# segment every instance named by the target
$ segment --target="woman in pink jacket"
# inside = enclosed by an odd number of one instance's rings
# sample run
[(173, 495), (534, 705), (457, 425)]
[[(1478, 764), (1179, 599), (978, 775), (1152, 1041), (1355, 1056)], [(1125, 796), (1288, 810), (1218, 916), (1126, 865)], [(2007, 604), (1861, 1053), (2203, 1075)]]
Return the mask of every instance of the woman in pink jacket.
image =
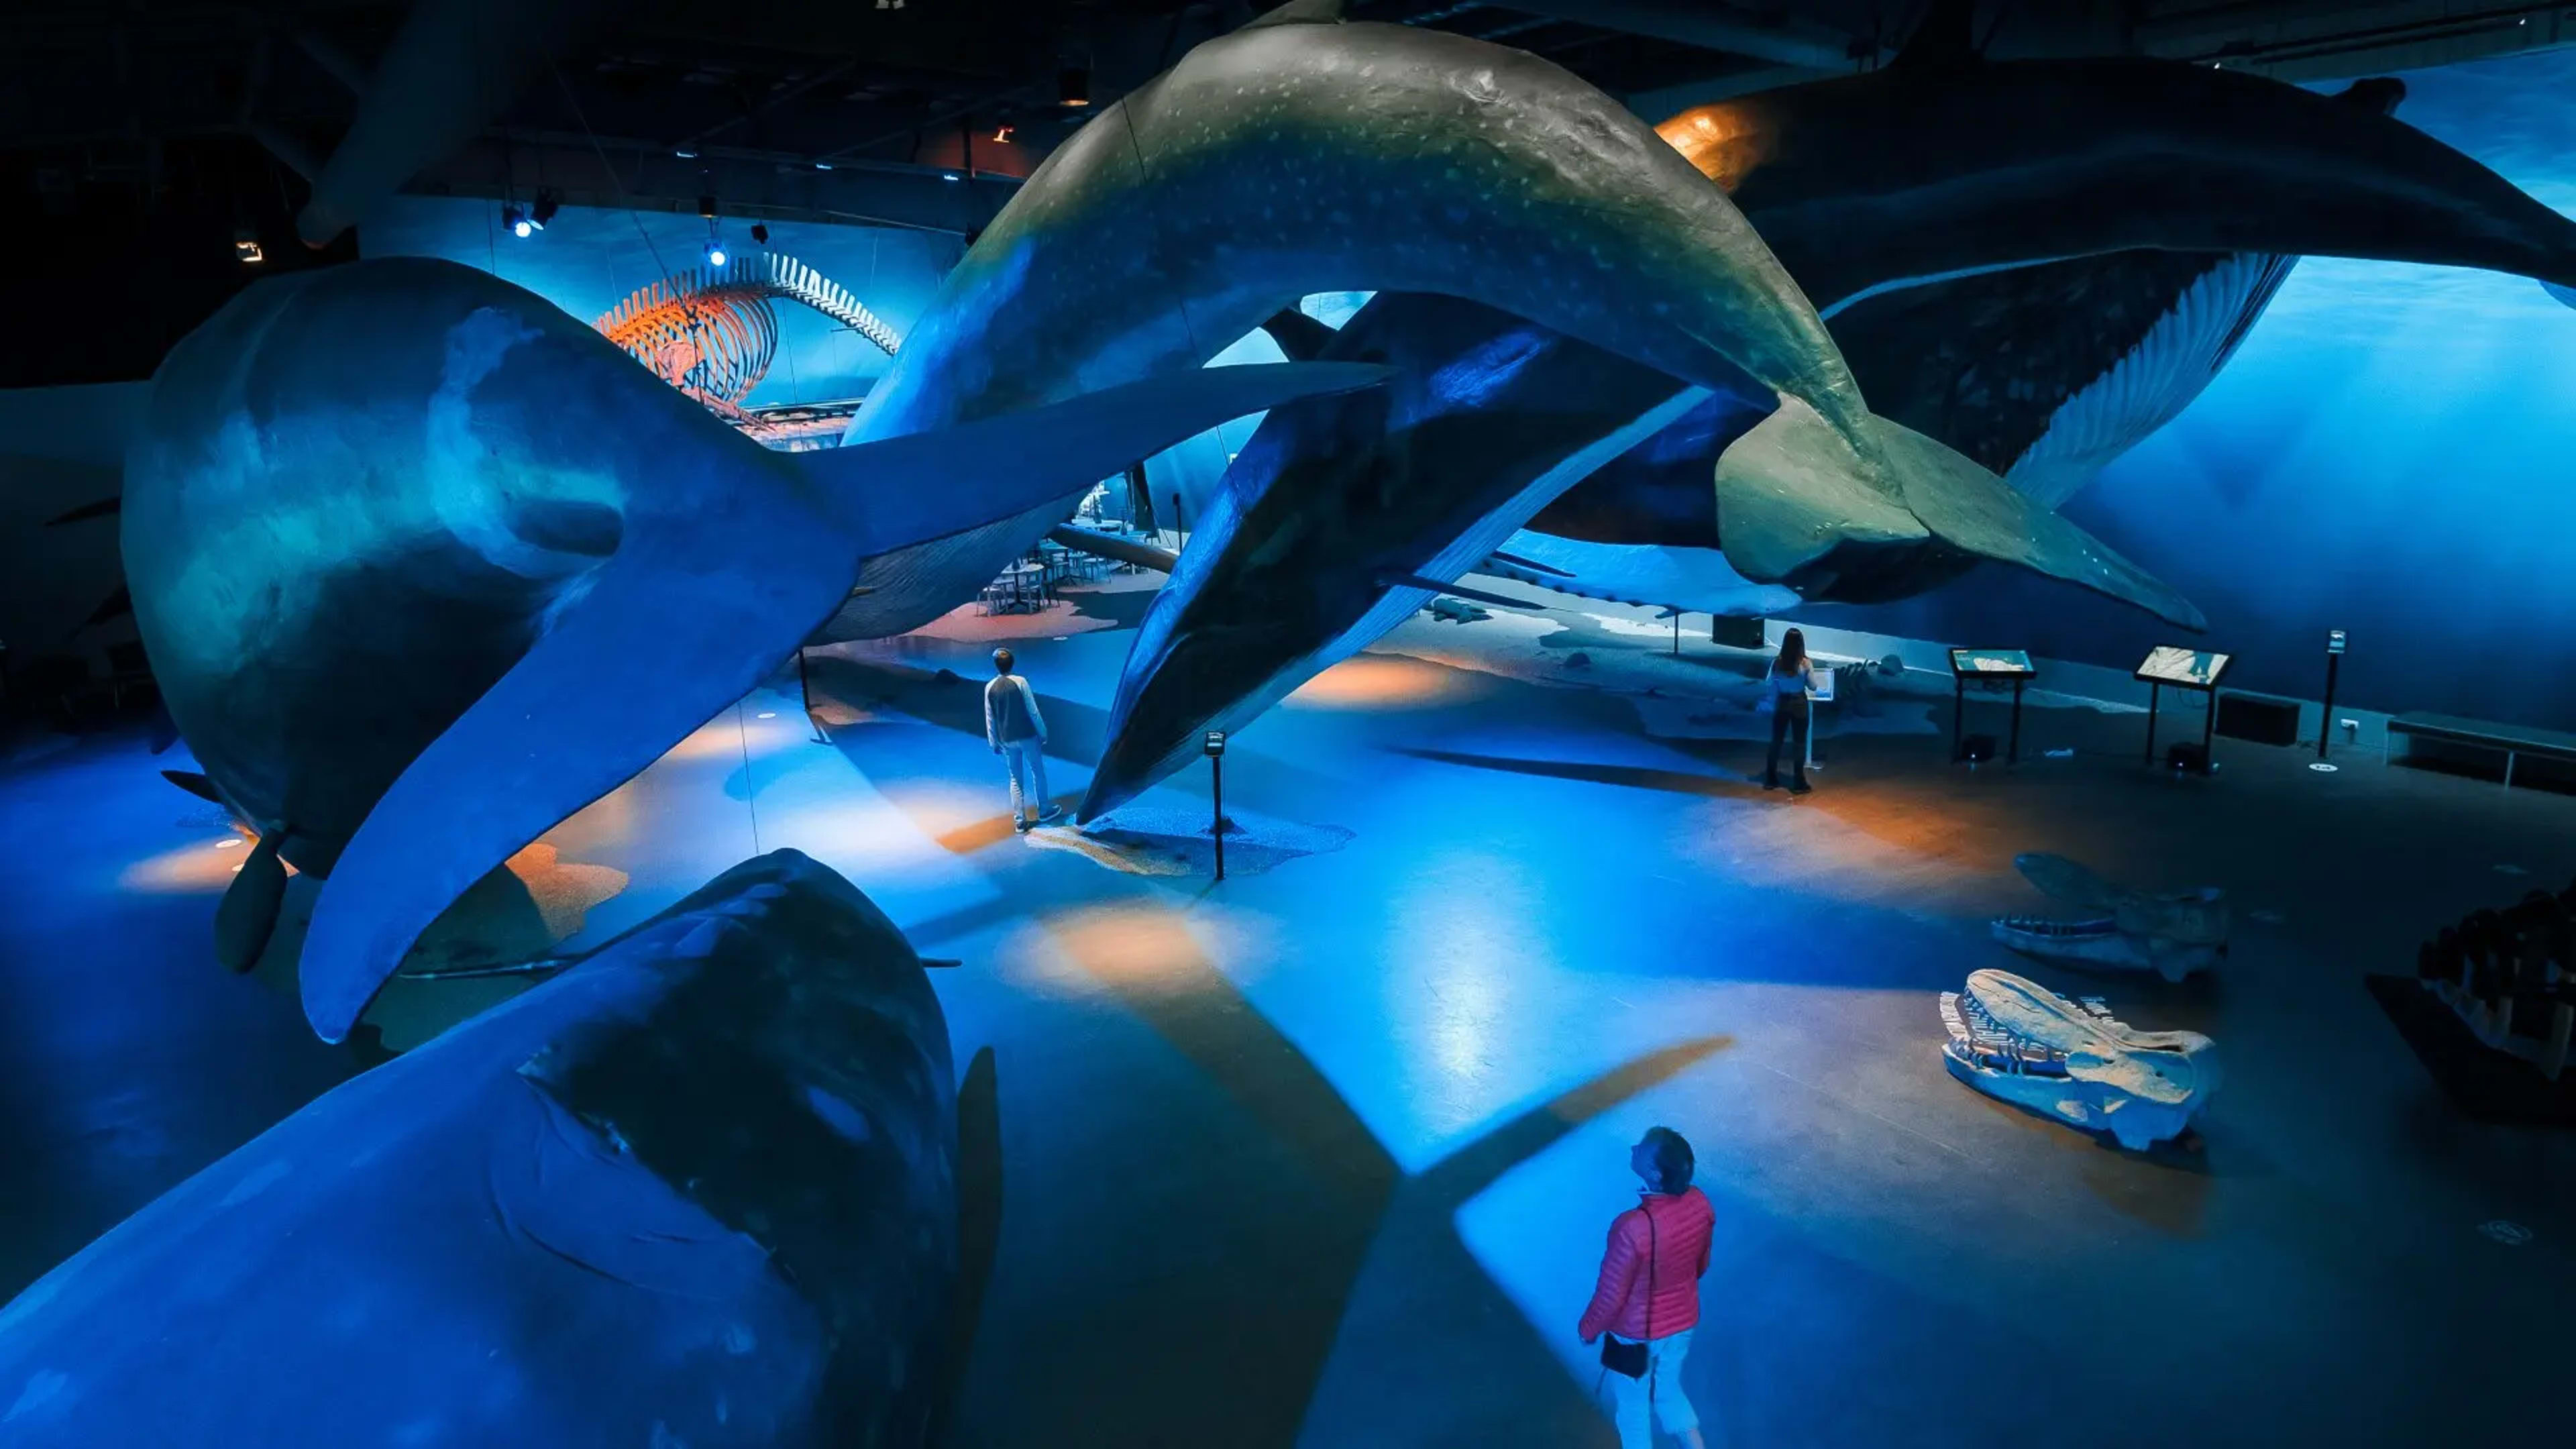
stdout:
[(1623, 1212), (1613, 1221), (1595, 1293), (1579, 1324), (1579, 1336), (1587, 1346), (1607, 1332), (1602, 1378), (1613, 1396), (1613, 1415), (1623, 1449), (1651, 1449), (1650, 1420), (1690, 1449), (1705, 1449), (1697, 1414), (1680, 1385), (1681, 1371), (1699, 1315), (1697, 1287), (1709, 1261), (1714, 1210), (1704, 1194), (1690, 1185), (1696, 1163), (1688, 1142), (1670, 1128), (1654, 1127), (1631, 1149), (1631, 1167), (1645, 1184), (1639, 1206)]

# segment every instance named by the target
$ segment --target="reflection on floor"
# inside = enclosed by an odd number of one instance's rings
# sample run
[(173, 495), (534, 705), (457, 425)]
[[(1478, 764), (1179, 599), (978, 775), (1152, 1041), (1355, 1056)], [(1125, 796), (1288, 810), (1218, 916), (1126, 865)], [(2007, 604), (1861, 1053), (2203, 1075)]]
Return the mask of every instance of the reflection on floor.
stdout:
[[(810, 743), (791, 672), (550, 837), (528, 885), (536, 916), (595, 939), (635, 922), (753, 851), (792, 844), (852, 876), (952, 970), (935, 974), (968, 1081), (969, 1257), (980, 1308), (947, 1441), (958, 1445), (1608, 1445), (1591, 1356), (1571, 1338), (1610, 1215), (1629, 1202), (1624, 1146), (1657, 1121), (1692, 1138), (1720, 1224), (1688, 1381), (1718, 1445), (1984, 1444), (2072, 1425), (2088, 1445), (2479, 1442), (2564, 1421), (2546, 1393), (2576, 1290), (2576, 1137), (2468, 1124), (2450, 1112), (2358, 984), (2464, 910), (2576, 872), (2569, 800), (2365, 764), (2320, 776), (2296, 753), (2222, 741), (2214, 780), (2141, 769), (2134, 717), (2033, 709), (2019, 769), (1949, 767), (1934, 715), (1823, 741), (1818, 794), (1796, 801), (1757, 788), (1762, 750), (1717, 650), (1648, 629), (1569, 624), (1589, 661), (1571, 687), (1511, 661), (1537, 646), (1497, 621), (1413, 625), (1238, 735), (1227, 757), (1227, 808), (1335, 843), (1226, 880), (1120, 869), (1058, 836), (1016, 837), (975, 701), (994, 627), (816, 652), (809, 671), (830, 743)], [(0, 821), (21, 850), (0, 915), (0, 1293), (350, 1069), (350, 1057), (302, 1037), (286, 997), (211, 964), (208, 921), (229, 866), (222, 822), (160, 781), (139, 740), (95, 740), (0, 771)], [(1937, 994), (1986, 964), (2097, 995), (2138, 1026), (2206, 1031), (2228, 1055), (2201, 1151), (2127, 1155), (1963, 1089), (1942, 1071)], [(2228, 886), (2242, 910), (2232, 957), (2184, 986), (2018, 965), (1986, 937), (1989, 915), (2045, 908), (2009, 860), (2055, 850), (2140, 887)], [(1055, 728), (1051, 781), (1069, 802), (1083, 786), (1128, 636), (1033, 615), (1012, 640)], [(1203, 769), (1140, 801), (1167, 820), (1206, 819)], [(1491, 647), (1493, 668), (1435, 663)]]

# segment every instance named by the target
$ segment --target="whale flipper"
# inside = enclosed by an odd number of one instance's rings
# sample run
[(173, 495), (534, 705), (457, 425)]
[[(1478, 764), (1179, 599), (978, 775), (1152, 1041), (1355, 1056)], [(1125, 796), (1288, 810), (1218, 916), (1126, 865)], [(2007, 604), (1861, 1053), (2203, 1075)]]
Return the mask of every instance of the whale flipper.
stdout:
[(1264, 320), (1260, 327), (1291, 361), (1311, 361), (1323, 357), (1337, 334), (1334, 328), (1296, 308), (1285, 308)]
[[(1719, 531), (1729, 562), (1753, 582), (1789, 584), (1831, 576), (1837, 549), (1847, 544), (1870, 546), (1929, 537), (1973, 556), (2009, 563), (2136, 605), (2185, 628), (2203, 629), (2207, 620), (2191, 603), (2079, 527), (2050, 512), (1949, 447), (1882, 417), (1868, 424), (1902, 484), (1902, 503), (1857, 488), (1825, 486), (1845, 473), (1834, 456), (1843, 441), (1823, 420), (1792, 399), (1722, 454), (1716, 472)], [(1782, 479), (1806, 480), (1809, 486), (1783, 489)]]
[[(421, 933), (472, 884), (563, 819), (617, 787), (756, 685), (846, 599), (860, 558), (1021, 511), (1234, 416), (1315, 390), (1364, 385), (1383, 370), (1342, 364), (1205, 369), (1162, 377), (940, 433), (907, 435), (817, 455), (756, 455), (796, 471), (808, 487), (737, 489), (728, 507), (630, 528), (617, 551), (518, 662), (400, 774), (350, 840), (318, 902), (301, 958), (301, 992), (308, 1021), (326, 1041), (341, 1041)], [(619, 688), (643, 653), (659, 658), (659, 689)], [(950, 487), (958, 476), (989, 481), (982, 490)]]

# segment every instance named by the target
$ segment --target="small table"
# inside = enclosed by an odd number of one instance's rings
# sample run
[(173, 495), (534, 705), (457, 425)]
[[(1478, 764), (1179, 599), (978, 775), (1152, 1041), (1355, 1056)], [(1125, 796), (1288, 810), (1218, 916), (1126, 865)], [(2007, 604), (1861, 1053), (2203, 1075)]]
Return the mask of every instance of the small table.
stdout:
[(1001, 579), (1008, 591), (1010, 608), (1014, 611), (1033, 612), (1045, 606), (1045, 570), (1042, 564), (1023, 561), (1011, 565), (1004, 570)]

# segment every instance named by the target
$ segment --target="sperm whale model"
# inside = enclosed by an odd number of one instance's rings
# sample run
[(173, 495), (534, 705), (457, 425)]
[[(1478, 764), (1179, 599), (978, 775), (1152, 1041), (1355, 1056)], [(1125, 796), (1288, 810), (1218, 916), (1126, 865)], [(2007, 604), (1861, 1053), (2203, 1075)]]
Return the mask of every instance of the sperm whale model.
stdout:
[[(1785, 556), (1812, 552), (1796, 538), (1828, 491), (1836, 519), (1862, 509), (1876, 529), (1918, 539), (1929, 535), (1898, 494), (1889, 447), (1811, 306), (1721, 191), (1612, 98), (1538, 58), (1461, 36), (1401, 26), (1339, 23), (1337, 5), (1300, 2), (1201, 47), (1085, 126), (1038, 169), (952, 274), (852, 426), (854, 440), (920, 430), (1159, 371), (1197, 366), (1281, 308), (1314, 291), (1370, 287), (1468, 297), (1496, 304), (1671, 382), (1790, 400), (1777, 427), (1806, 452), (1794, 486), (1747, 488), (1743, 508), (1771, 520)], [(1003, 525), (873, 560), (830, 632), (839, 638), (892, 634), (924, 624), (1069, 515), (1075, 493)], [(2010, 507), (2008, 493), (1973, 465), (1952, 458), (1942, 486)]]
[(0, 1437), (16, 1448), (120, 1445), (479, 1445), (902, 1446), (924, 1443), (957, 1265), (956, 1085), (944, 1016), (914, 953), (885, 915), (843, 879), (794, 851), (748, 861), (535, 990), (337, 1088), (146, 1206), (0, 1309)]
[[(1984, 62), (1954, 57), (1742, 98), (1677, 115), (1658, 131), (1733, 197), (1834, 326), (1854, 303), (1901, 302), (1905, 286), (1972, 280), (2004, 269), (2137, 249), (2278, 256), (2312, 253), (2501, 269), (2542, 278), (2559, 296), (2576, 277), (2576, 226), (2466, 156), (2386, 116), (2392, 83), (2365, 83), (2353, 97), (2326, 97), (2249, 75), (2160, 61)], [(1239, 727), (1306, 678), (1365, 644), (1478, 559), (1475, 544), (1543, 565), (1498, 570), (1557, 587), (1574, 572), (1497, 525), (1524, 522), (1599, 460), (1603, 412), (1641, 420), (1677, 396), (1668, 378), (1496, 312), (1479, 327), (1453, 298), (1379, 294), (1317, 355), (1385, 360), (1416, 379), (1352, 409), (1306, 405), (1272, 414), (1228, 472), (1229, 502), (1201, 507), (1188, 565), (1155, 600), (1121, 680), (1109, 747), (1081, 810), (1094, 817), (1178, 766), (1201, 729)], [(1824, 516), (1787, 531), (1765, 526), (1745, 505), (1769, 500), (1757, 465), (1795, 466), (1755, 428), (1770, 402), (1720, 390), (1682, 421), (1713, 433), (1698, 468), (1725, 449), (1696, 527), (1723, 540), (1726, 597), (1701, 603), (1767, 613), (1791, 597), (1830, 601), (1936, 582), (1982, 551), (1902, 533), (1876, 540)], [(1334, 570), (1317, 552), (1289, 553), (1298, 538), (1370, 559), (1372, 587), (1308, 586)], [(1428, 416), (1450, 420), (1439, 447), (1388, 431)], [(1542, 439), (1543, 417), (1569, 396), (1589, 400)], [(1267, 611), (1290, 621), (1246, 634), (1239, 624)]]
[(261, 836), (217, 916), (218, 950), (238, 969), (260, 956), (291, 864), (327, 876), (302, 959), (308, 1019), (337, 1041), (422, 928), (468, 887), (546, 829), (631, 776), (764, 677), (848, 596), (858, 559), (1003, 517), (1214, 422), (1319, 390), (1375, 382), (1377, 368), (1213, 369), (1107, 391), (1050, 409), (855, 448), (787, 455), (753, 445), (545, 300), (468, 267), (434, 261), (385, 259), (258, 283), (175, 347), (159, 370), (127, 460), (121, 539), (138, 625), (166, 701), (216, 794)]

